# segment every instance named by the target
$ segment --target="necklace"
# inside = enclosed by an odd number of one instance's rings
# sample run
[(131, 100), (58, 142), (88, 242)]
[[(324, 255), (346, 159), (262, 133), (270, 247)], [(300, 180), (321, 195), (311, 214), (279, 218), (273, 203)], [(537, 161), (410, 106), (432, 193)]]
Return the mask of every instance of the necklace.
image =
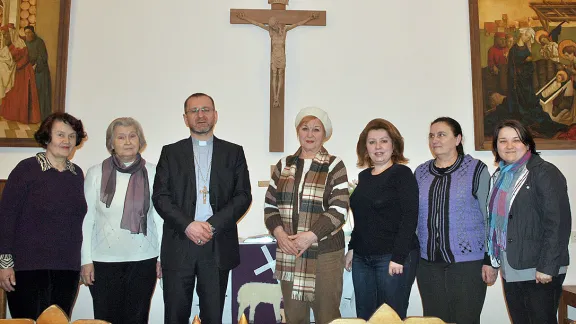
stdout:
[(207, 199), (207, 195), (209, 191), (206, 185), (208, 183), (208, 179), (211, 169), (211, 156), (210, 151), (208, 151), (206, 159), (208, 166), (207, 171), (204, 175), (203, 173), (199, 162), (200, 158), (196, 156), (196, 151), (194, 151), (194, 158), (196, 165), (197, 172), (199, 176), (200, 180), (202, 180), (203, 185), (202, 189), (199, 190), (199, 193), (201, 193), (203, 197), (203, 204), (206, 204)]

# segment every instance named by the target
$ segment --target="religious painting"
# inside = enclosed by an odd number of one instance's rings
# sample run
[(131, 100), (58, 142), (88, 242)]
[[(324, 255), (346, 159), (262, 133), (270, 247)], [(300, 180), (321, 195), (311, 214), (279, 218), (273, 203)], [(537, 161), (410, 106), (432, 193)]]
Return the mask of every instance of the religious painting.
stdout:
[(54, 112), (64, 112), (69, 25), (71, 0), (0, 0), (0, 146), (34, 147), (38, 146), (33, 137), (42, 120)]
[(475, 146), (477, 150), (491, 150), (494, 127), (501, 121), (507, 119), (517, 119), (534, 134), (538, 149), (576, 149), (576, 1), (510, 0), (469, 0), (472, 76), (475, 134)]

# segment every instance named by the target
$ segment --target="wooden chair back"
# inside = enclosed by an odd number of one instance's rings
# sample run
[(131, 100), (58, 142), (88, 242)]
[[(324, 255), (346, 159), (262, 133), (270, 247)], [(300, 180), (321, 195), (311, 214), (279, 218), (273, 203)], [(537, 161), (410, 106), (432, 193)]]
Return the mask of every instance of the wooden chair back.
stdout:
[(38, 318), (36, 322), (38, 324), (69, 324), (70, 320), (64, 311), (57, 305), (52, 305), (42, 312), (42, 313)]
[(347, 318), (336, 319), (330, 322), (330, 324), (358, 324), (362, 323), (373, 324), (447, 324), (439, 318), (431, 317), (408, 317), (403, 321), (391, 307), (386, 304), (382, 304), (376, 311), (368, 321), (362, 320), (364, 319)]
[(34, 324), (35, 322), (34, 320), (30, 319), (0, 319), (0, 324)]

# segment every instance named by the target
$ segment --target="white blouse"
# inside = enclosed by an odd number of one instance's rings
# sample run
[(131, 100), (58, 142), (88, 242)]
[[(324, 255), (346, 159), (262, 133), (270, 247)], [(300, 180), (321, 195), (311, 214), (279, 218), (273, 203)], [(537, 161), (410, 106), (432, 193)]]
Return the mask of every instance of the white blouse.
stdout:
[[(100, 200), (100, 192), (102, 176), (102, 165), (101, 163), (90, 168), (86, 175), (84, 187), (88, 209), (83, 224), (83, 241), (81, 253), (81, 265), (89, 264), (94, 261), (107, 262), (116, 262), (139, 261), (158, 257), (162, 235), (162, 229), (163, 221), (156, 211), (150, 198), (150, 207), (147, 217), (147, 236), (142, 233), (132, 235), (129, 230), (120, 228), (124, 205), (124, 201), (131, 174), (116, 172), (116, 192), (109, 208)], [(146, 169), (148, 173), (150, 192), (152, 196), (156, 168), (154, 164), (146, 162)]]

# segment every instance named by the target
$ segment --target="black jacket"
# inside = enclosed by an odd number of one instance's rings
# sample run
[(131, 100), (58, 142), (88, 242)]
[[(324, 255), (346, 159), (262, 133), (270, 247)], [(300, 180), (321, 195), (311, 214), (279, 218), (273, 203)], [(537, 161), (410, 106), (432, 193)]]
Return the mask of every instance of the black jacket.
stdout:
[[(195, 218), (196, 193), (197, 193), (192, 139), (187, 138), (176, 143), (163, 147), (158, 164), (154, 183), (152, 200), (157, 211), (164, 221), (161, 255), (162, 267), (168, 269), (179, 269), (187, 266), (184, 262), (188, 253), (189, 240), (185, 233), (186, 228)], [(207, 220), (215, 228), (214, 243), (214, 254), (218, 267), (224, 270), (230, 270), (240, 263), (237, 223), (247, 211), (252, 201), (251, 189), (248, 170), (244, 153), (241, 146), (221, 140), (214, 137), (209, 191), (210, 201), (214, 215)]]
[[(507, 233), (507, 259), (511, 267), (515, 269), (524, 269), (535, 268), (539, 272), (557, 277), (560, 267), (569, 265), (569, 258), (568, 247), (571, 230), (571, 214), (566, 181), (562, 173), (552, 164), (543, 160), (539, 155), (533, 155), (527, 163), (528, 174), (522, 184), (521, 178), (515, 186), (521, 185), (512, 203), (509, 214)], [(498, 179), (499, 169), (493, 174), (493, 180)]]

